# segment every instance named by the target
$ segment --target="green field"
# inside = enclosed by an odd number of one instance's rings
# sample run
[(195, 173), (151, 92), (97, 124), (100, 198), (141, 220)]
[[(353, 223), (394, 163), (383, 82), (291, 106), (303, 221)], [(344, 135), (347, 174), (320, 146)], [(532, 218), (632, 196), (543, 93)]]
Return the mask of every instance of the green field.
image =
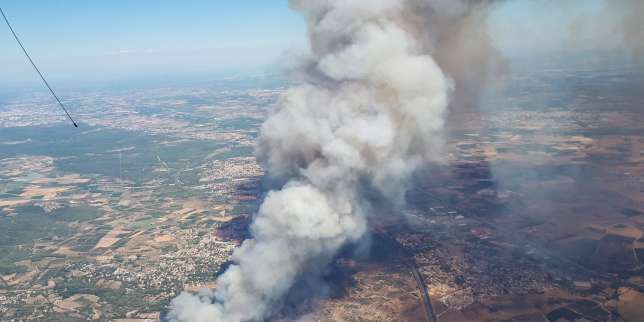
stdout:
[(30, 243), (36, 240), (50, 238), (57, 236), (67, 236), (70, 232), (68, 228), (63, 224), (56, 221), (45, 213), (40, 207), (28, 206), (23, 206), (16, 209), (18, 214), (11, 216), (0, 216), (0, 245), (5, 246), (12, 246)]

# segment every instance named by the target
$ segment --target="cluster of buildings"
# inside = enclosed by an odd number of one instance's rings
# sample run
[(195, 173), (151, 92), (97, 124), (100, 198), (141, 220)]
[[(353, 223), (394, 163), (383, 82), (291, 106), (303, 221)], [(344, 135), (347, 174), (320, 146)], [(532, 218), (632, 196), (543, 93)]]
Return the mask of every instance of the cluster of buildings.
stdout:
[(255, 157), (234, 157), (229, 159), (219, 160), (215, 160), (203, 166), (203, 173), (200, 182), (206, 185), (208, 190), (212, 191), (213, 195), (219, 198), (240, 201), (250, 201), (256, 198), (259, 188), (259, 180), (264, 174), (263, 169), (259, 166)]
[(551, 283), (550, 276), (541, 269), (515, 245), (496, 242), (494, 233), (457, 213), (421, 222), (417, 221), (413, 224), (424, 225), (424, 231), (417, 233), (403, 233), (398, 235), (397, 239), (403, 247), (413, 253), (416, 264), (424, 279), (433, 300), (441, 303), (447, 309), (460, 310), (481, 299), (510, 294), (525, 294), (543, 292)]
[[(69, 315), (81, 314), (90, 308), (95, 311), (96, 316), (105, 317), (114, 316), (115, 312), (126, 312), (146, 309), (137, 306), (139, 302), (114, 301), (114, 297), (135, 296), (159, 310), (182, 291), (196, 292), (200, 289), (213, 287), (212, 282), (224, 264), (228, 262), (237, 243), (222, 240), (216, 236), (216, 226), (209, 231), (203, 229), (173, 230), (176, 237), (171, 243), (161, 242), (158, 249), (150, 249), (148, 254), (138, 254), (136, 250), (119, 249), (106, 251), (104, 256), (94, 250), (93, 261), (89, 258), (72, 260), (54, 259), (55, 263), (41, 269), (31, 280), (7, 289), (0, 287), (0, 316), (14, 317), (18, 320), (38, 320), (38, 316), (46, 316), (55, 312)], [(92, 297), (95, 303), (90, 306), (81, 298), (69, 297), (70, 295)]]

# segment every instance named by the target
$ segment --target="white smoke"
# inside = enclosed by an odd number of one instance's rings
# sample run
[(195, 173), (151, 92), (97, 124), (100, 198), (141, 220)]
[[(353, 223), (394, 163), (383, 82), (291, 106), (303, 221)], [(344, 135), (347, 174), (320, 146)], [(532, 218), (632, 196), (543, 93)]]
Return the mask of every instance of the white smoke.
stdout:
[[(279, 309), (280, 301), (299, 278), (310, 271), (311, 265), (327, 265), (342, 247), (361, 238), (367, 230), (368, 204), (361, 195), (361, 187), (365, 182), (395, 203), (403, 202), (407, 179), (420, 164), (440, 160), (449, 98), (454, 86), (431, 54), (442, 53), (444, 61), (454, 63), (445, 54), (449, 46), (463, 43), (450, 40), (443, 29), (454, 28), (472, 12), (472, 7), (483, 1), (449, 0), (293, 0), (291, 6), (308, 16), (312, 56), (309, 64), (303, 67), (306, 80), (284, 93), (279, 107), (263, 125), (258, 150), (269, 175), (288, 180), (282, 189), (268, 194), (251, 227), (252, 236), (233, 255), (234, 264), (218, 279), (216, 291), (205, 290), (197, 296), (182, 294), (172, 302), (169, 318), (173, 321), (222, 321), (231, 322), (262, 321)], [(431, 37), (433, 30), (441, 37)]]

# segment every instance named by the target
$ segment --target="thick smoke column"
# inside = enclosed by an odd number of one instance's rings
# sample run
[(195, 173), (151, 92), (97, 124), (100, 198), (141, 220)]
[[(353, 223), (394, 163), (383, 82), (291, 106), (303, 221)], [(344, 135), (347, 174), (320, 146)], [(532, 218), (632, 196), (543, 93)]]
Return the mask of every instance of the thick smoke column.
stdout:
[[(483, 1), (429, 0), (294, 0), (290, 5), (308, 16), (312, 58), (301, 70), (305, 76), (302, 83), (289, 89), (282, 97), (280, 106), (262, 127), (258, 151), (269, 174), (287, 181), (281, 190), (269, 192), (251, 227), (252, 236), (232, 255), (235, 263), (217, 281), (216, 292), (204, 291), (198, 296), (183, 294), (173, 301), (169, 319), (176, 321), (262, 321), (278, 309), (281, 300), (299, 277), (316, 267), (328, 265), (342, 246), (360, 239), (367, 230), (368, 203), (361, 194), (365, 185), (387, 197), (395, 204), (404, 200), (406, 181), (419, 165), (440, 159), (449, 98), (454, 85), (431, 54), (444, 52), (455, 44), (446, 35), (470, 15), (473, 6), (481, 5)], [(452, 62), (445, 55), (444, 62)]]

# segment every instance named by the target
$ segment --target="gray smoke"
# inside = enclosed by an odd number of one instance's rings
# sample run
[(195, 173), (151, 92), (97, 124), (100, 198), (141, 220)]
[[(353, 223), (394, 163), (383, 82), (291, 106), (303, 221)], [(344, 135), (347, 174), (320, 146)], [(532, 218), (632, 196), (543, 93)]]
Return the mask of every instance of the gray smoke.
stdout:
[(604, 0), (600, 11), (591, 13), (586, 15), (576, 15), (570, 24), (571, 38), (572, 43), (584, 49), (621, 50), (631, 55), (635, 60), (642, 60), (642, 54), (644, 54), (644, 25), (641, 20), (644, 13), (644, 1), (638, 0), (624, 0), (614, 1)]
[[(246, 240), (233, 256), (234, 265), (218, 278), (216, 291), (204, 290), (198, 295), (183, 294), (173, 300), (169, 317), (173, 321), (262, 321), (278, 310), (280, 301), (299, 278), (308, 273), (313, 265), (327, 265), (343, 246), (359, 240), (368, 230), (368, 202), (360, 194), (365, 183), (395, 203), (402, 203), (408, 179), (417, 166), (442, 161), (443, 135), (450, 97), (460, 80), (479, 83), (491, 68), (487, 57), (498, 55), (490, 45), (485, 26), (484, 1), (448, 0), (293, 0), (290, 5), (308, 17), (312, 56), (301, 72), (304, 76), (302, 83), (287, 90), (278, 108), (263, 125), (258, 147), (259, 156), (270, 176), (286, 179), (282, 190), (269, 192), (251, 227), (252, 239)], [(475, 78), (467, 77), (468, 71), (478, 73)]]
[(494, 29), (494, 37), (508, 51), (519, 50), (520, 55), (531, 54), (535, 55), (554, 54), (588, 54), (629, 55), (636, 60), (641, 60), (644, 48), (644, 29), (641, 18), (644, 13), (644, 1), (638, 0), (514, 0), (501, 3), (502, 18), (495, 21), (498, 25)]

